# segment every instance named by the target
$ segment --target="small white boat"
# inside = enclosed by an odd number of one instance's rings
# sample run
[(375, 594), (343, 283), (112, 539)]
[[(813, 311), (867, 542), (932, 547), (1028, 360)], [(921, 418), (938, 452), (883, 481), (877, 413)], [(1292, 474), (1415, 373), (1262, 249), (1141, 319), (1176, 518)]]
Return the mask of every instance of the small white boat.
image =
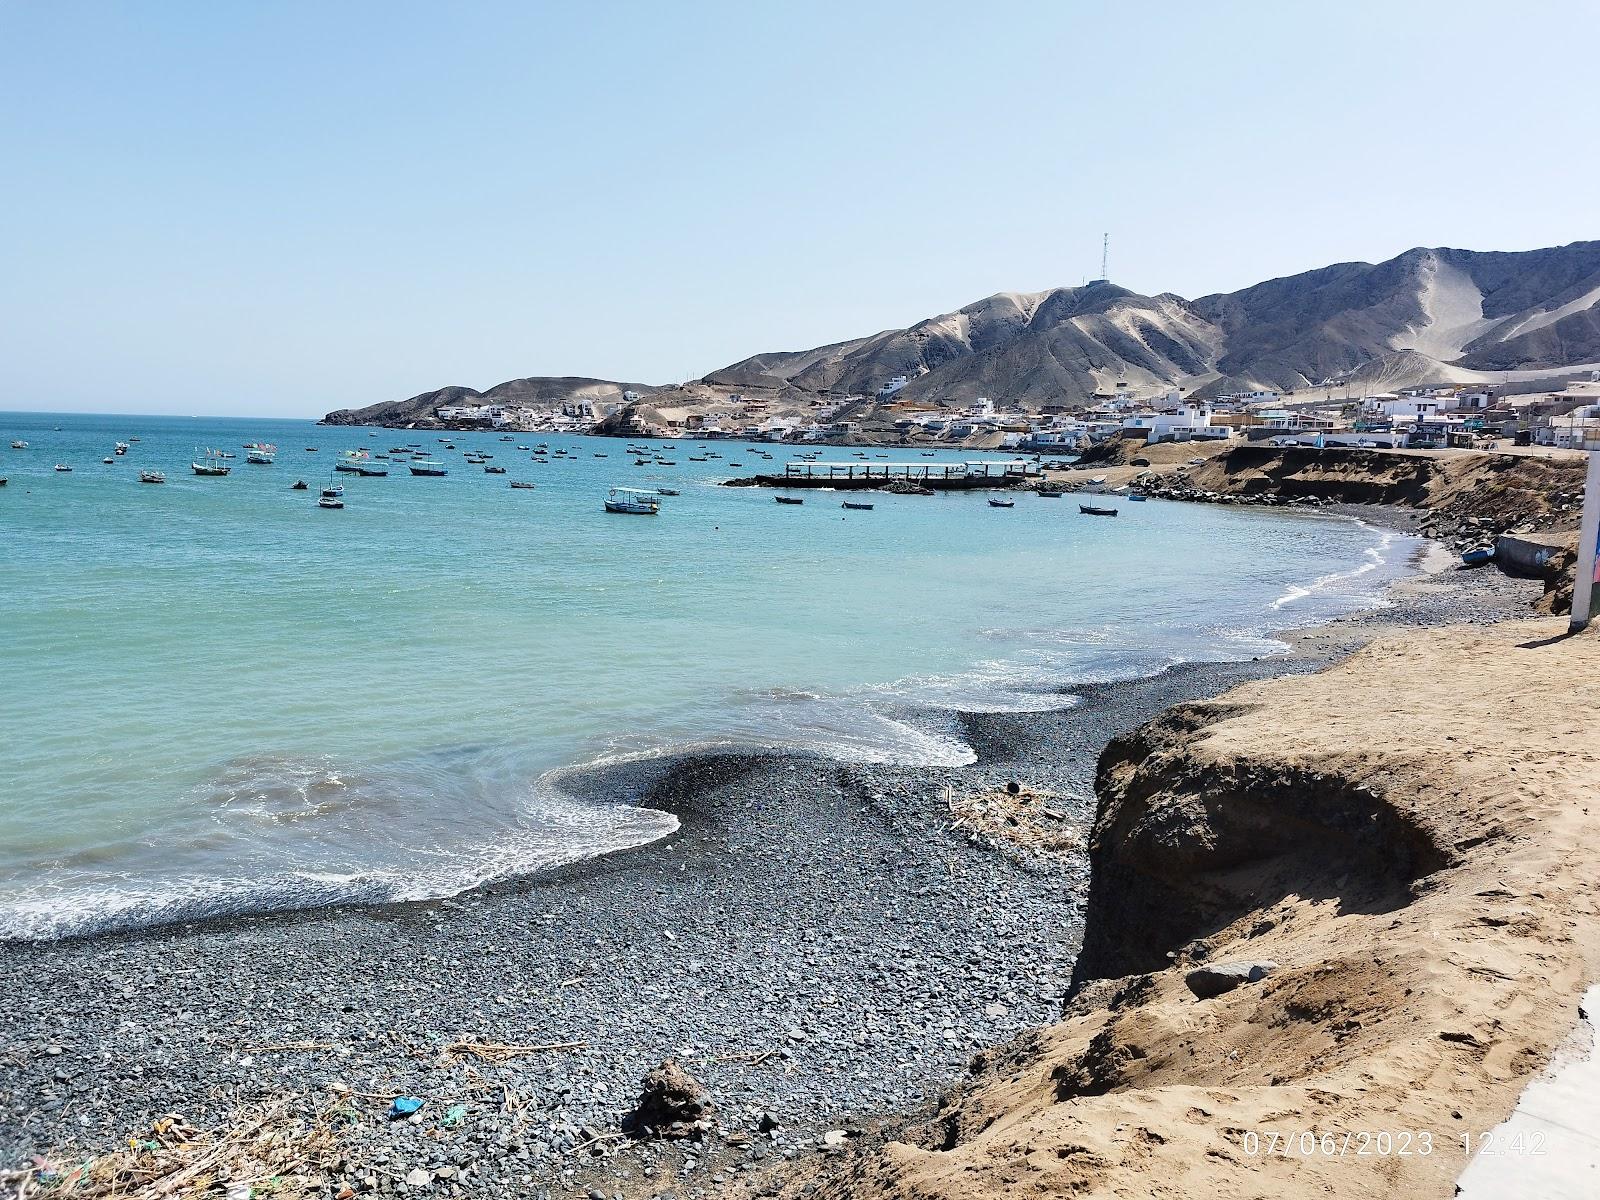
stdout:
[(317, 502), (319, 508), (334, 509), (341, 509), (345, 506), (342, 497), (343, 488), (327, 488), (322, 490)]
[(660, 508), (660, 500), (655, 492), (629, 488), (613, 487), (608, 493), (604, 502), (605, 512), (612, 513), (638, 515), (658, 515)]
[(73, 470), (71, 466), (57, 463), (54, 467), (55, 472), (69, 472)]
[(11, 448), (17, 450), (25, 449), (28, 448), (29, 443), (20, 439), (11, 441)]
[(140, 482), (148, 484), (163, 484), (166, 482), (165, 475), (159, 471), (148, 471), (140, 471)]
[(247, 450), (246, 463), (262, 465), (273, 465), (277, 449), (276, 444), (258, 443), (251, 443), (243, 447)]

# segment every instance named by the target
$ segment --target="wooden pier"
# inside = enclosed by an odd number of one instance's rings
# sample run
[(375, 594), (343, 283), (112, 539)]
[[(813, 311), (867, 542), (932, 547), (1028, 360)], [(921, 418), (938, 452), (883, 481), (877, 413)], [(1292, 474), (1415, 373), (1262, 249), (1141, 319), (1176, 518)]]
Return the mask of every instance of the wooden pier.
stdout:
[(958, 463), (920, 462), (828, 462), (797, 461), (787, 464), (783, 475), (763, 474), (755, 476), (755, 483), (760, 486), (796, 489), (825, 488), (840, 490), (867, 490), (881, 488), (897, 482), (908, 483), (934, 490), (958, 490), (1011, 487), (1036, 479), (1039, 475), (1038, 465), (1026, 460), (978, 460)]

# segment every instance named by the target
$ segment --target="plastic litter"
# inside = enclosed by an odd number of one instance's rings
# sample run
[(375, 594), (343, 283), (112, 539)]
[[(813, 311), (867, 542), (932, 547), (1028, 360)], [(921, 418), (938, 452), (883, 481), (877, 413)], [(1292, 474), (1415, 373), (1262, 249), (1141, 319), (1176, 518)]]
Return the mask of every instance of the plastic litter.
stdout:
[(409, 1096), (401, 1096), (393, 1099), (389, 1115), (391, 1120), (402, 1119), (417, 1113), (425, 1104), (425, 1099)]

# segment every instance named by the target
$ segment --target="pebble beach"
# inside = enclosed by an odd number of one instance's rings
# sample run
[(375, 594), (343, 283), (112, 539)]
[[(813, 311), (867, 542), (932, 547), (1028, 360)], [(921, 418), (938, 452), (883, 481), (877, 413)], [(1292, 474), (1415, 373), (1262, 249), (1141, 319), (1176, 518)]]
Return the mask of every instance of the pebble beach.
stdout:
[[(960, 1074), (971, 1055), (1058, 1015), (1081, 929), (1089, 865), (1074, 843), (1093, 819), (1093, 766), (1106, 741), (1178, 702), (1213, 695), (1243, 680), (1316, 669), (1386, 625), (1496, 620), (1525, 609), (1537, 586), (1493, 573), (1450, 571), (1397, 584), (1388, 608), (1340, 619), (1298, 638), (1296, 653), (1237, 663), (1189, 663), (1148, 678), (1076, 688), (1077, 704), (1050, 712), (962, 715), (976, 764), (938, 769), (851, 765), (805, 757), (712, 756), (616, 769), (590, 783), (676, 814), (681, 829), (663, 842), (445, 901), (248, 917), (0, 948), (11, 996), (0, 1015), (0, 1166), (20, 1166), (39, 1154), (58, 1166), (120, 1145), (172, 1112), (201, 1128), (277, 1098), (312, 1105), (332, 1096), (349, 1115), (345, 1151), (325, 1173), (326, 1194), (709, 1195), (746, 1173), (823, 1150), (881, 1117), (915, 1110)], [(630, 1144), (617, 1135), (645, 1071), (673, 1057), (706, 1086), (716, 1108), (713, 1128), (698, 1141)], [(1061, 834), (1044, 850), (967, 817), (967, 798), (1006, 794), (1013, 783)], [(415, 1117), (388, 1120), (395, 1096), (423, 1099)]]

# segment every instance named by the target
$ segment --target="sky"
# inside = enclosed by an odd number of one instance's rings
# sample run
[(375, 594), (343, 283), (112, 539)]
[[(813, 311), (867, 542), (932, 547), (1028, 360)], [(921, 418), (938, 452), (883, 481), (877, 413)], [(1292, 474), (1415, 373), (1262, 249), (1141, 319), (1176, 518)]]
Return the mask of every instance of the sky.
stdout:
[(651, 384), (689, 379), (759, 351), (805, 348), (911, 323), (999, 291), (1033, 291), (1099, 276), (1102, 233), (1110, 232), (1110, 278), (1134, 291), (1198, 296), (1340, 261), (1379, 261), (1418, 244), (1512, 251), (1600, 237), (1593, 75), (1583, 57), (1600, 37), (1600, 3), (1572, 2), (1108, 3), (1043, 0), (977, 3), (463, 0), (459, 3), (0, 0), (0, 409), (299, 416), (529, 375), (580, 375)]

